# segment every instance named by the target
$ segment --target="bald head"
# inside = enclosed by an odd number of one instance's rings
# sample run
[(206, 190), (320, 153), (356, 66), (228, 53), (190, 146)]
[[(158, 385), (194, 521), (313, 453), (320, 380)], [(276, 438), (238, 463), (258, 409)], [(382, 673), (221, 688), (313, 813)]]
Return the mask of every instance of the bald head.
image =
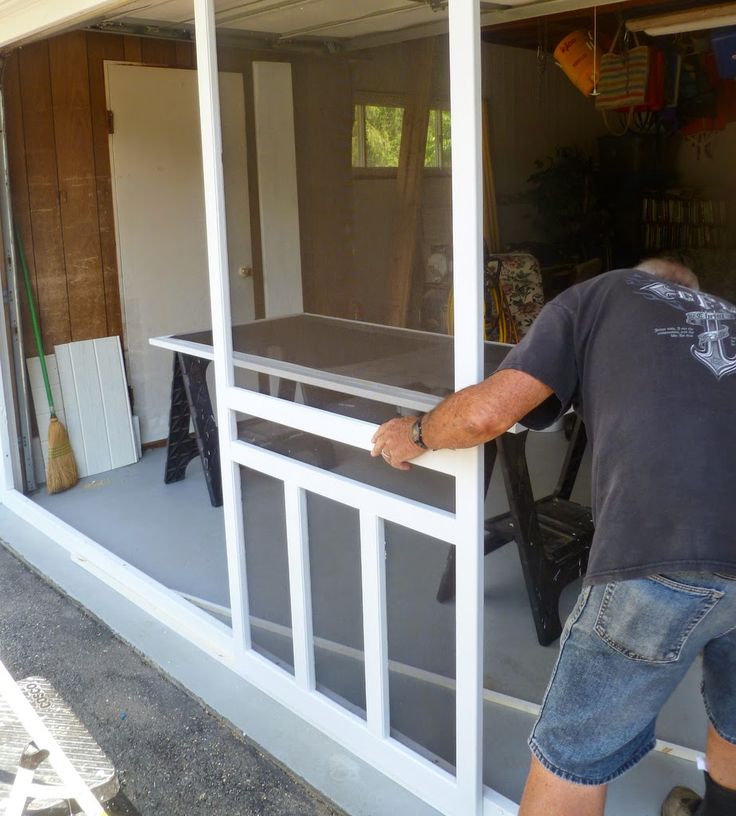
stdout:
[(642, 261), (638, 264), (636, 268), (660, 278), (692, 289), (699, 290), (699, 282), (697, 277), (688, 266), (678, 260), (666, 258), (650, 258)]

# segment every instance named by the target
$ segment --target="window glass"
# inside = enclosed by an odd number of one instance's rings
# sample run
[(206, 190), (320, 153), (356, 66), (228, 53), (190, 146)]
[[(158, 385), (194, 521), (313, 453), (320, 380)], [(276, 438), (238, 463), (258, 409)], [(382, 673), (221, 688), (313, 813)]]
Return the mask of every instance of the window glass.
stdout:
[(399, 163), (403, 117), (403, 108), (390, 106), (365, 105), (365, 158), (367, 167), (398, 167)]
[(441, 166), (445, 168), (451, 167), (451, 121), (450, 112), (444, 110), (439, 112), (441, 125)]
[[(397, 168), (399, 164), (404, 111), (403, 107), (392, 105), (357, 104), (354, 109), (354, 116), (352, 136), (352, 166), (360, 168)], [(428, 126), (424, 166), (428, 168), (446, 169), (451, 166), (451, 144), (450, 111), (435, 109), (430, 111)]]

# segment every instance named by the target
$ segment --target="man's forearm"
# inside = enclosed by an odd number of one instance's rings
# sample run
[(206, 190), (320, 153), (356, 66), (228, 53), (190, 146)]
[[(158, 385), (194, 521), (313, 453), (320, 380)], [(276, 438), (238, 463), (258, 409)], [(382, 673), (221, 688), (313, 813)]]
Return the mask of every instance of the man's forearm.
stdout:
[[(456, 392), (423, 417), (421, 422), (422, 440), (428, 449), (452, 449), (472, 447), (494, 438), (504, 432), (548, 397), (553, 392), (550, 388), (529, 375), (515, 370), (503, 370), (477, 385)], [(409, 461), (422, 453), (422, 448), (412, 441), (411, 433), (416, 417), (405, 417), (384, 423), (373, 437), (373, 456), (382, 455), (386, 462), (399, 469), (407, 469)]]
[(481, 383), (461, 390), (449, 397), (423, 417), (422, 424), (423, 440), (430, 449), (452, 449), (472, 447), (495, 438), (506, 431), (552, 393), (550, 388), (530, 376), (515, 370), (504, 370)]
[(496, 437), (505, 431), (501, 417), (488, 416), (484, 418), (476, 415), (477, 386), (473, 386), (455, 393), (421, 418), (423, 442), (429, 449), (461, 449), (475, 446)]

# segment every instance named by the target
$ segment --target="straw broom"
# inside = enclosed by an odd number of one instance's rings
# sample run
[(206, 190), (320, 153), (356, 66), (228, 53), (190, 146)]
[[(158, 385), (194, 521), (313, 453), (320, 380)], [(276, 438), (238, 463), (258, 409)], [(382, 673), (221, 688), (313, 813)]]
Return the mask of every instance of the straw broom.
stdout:
[(51, 416), (48, 431), (48, 447), (46, 477), (48, 493), (60, 492), (76, 485), (79, 480), (76, 462), (66, 429), (57, 417), (44, 354), (42, 340), (31, 282), (21, 238), (16, 228), (15, 235), (16, 246), (23, 274), (29, 309), (32, 321), (34, 337), (39, 357), (44, 384)]

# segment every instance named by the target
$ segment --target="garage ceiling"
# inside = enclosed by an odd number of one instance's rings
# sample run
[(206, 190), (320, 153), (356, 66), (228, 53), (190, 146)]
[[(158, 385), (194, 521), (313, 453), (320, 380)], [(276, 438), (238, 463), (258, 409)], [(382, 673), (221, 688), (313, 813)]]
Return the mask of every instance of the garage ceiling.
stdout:
[[(215, 0), (216, 20), (219, 29), (245, 35), (263, 36), (281, 41), (320, 40), (346, 43), (387, 35), (402, 40), (402, 33), (411, 32), (411, 36), (422, 36), (447, 30), (447, 0)], [(119, 7), (115, 14), (105, 17), (108, 24), (121, 23), (136, 25), (191, 27), (193, 21), (192, 0), (133, 0)], [(480, 4), (484, 18), (522, 18), (558, 10), (564, 11), (586, 5), (585, 0), (483, 0)], [(599, 0), (599, 5), (604, 6), (615, 0)]]
[[(299, 39), (310, 37), (325, 39), (343, 39), (435, 21), (443, 11), (434, 12), (428, 4), (411, 0), (289, 0), (215, 0), (216, 21), (219, 28), (246, 33), (277, 36), (284, 39)], [(155, 23), (163, 22), (185, 26), (193, 24), (192, 0), (140, 0), (122, 7), (111, 19)]]
[[(447, 32), (447, 0), (215, 0), (216, 22), (220, 31), (241, 37), (255, 37), (273, 42), (333, 42), (350, 50)], [(193, 0), (66, 0), (0, 0), (0, 47), (84, 24), (93, 24), (102, 28), (137, 27), (136, 33), (156, 36), (172, 30), (191, 32), (193, 25)], [(577, 25), (590, 26), (592, 0), (481, 0), (481, 21), (484, 26), (484, 39), (535, 48), (539, 40), (540, 17), (550, 28), (549, 37), (562, 36)], [(598, 0), (596, 4), (604, 20), (619, 12), (644, 14), (652, 11), (706, 6), (721, 0)]]
[[(265, 37), (279, 41), (326, 40), (361, 46), (411, 36), (420, 36), (447, 30), (447, 0), (215, 0), (217, 28), (242, 35)], [(579, 0), (484, 0), (481, 5), (485, 27), (484, 37), (487, 41), (535, 48), (540, 41), (540, 18), (544, 18), (546, 40), (555, 42), (577, 27), (591, 26), (592, 3)], [(132, 24), (190, 27), (193, 23), (192, 0), (132, 0), (107, 19), (108, 23), (122, 22)], [(609, 24), (615, 29), (619, 13), (628, 17), (660, 11), (667, 11), (722, 2), (717, 0), (695, 3), (689, 0), (597, 0), (603, 29)]]

